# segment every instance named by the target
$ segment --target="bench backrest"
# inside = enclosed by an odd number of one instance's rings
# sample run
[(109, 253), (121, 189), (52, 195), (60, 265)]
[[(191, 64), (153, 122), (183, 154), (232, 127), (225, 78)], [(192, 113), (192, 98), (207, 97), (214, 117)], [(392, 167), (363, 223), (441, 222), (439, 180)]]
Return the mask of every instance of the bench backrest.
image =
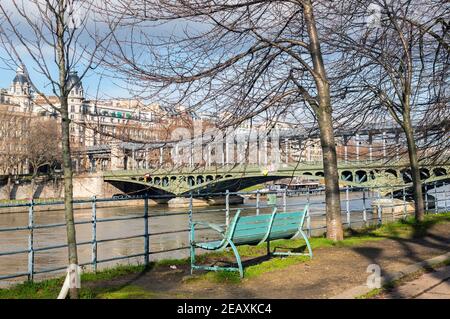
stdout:
[(246, 244), (259, 243), (267, 234), (274, 214), (262, 214), (264, 215), (248, 216), (238, 218), (236, 224), (234, 232), (232, 235), (232, 239), (233, 243), (238, 244)]
[(289, 238), (293, 237), (299, 230), (303, 225), (304, 219), (307, 211), (301, 211), (298, 212), (275, 213), (275, 217), (270, 231), (269, 236), (270, 240)]
[(295, 212), (277, 213), (275, 207), (273, 213), (253, 216), (239, 216), (240, 212), (237, 213), (228, 229), (227, 236), (235, 245), (244, 244), (256, 244), (265, 241), (270, 238), (270, 240), (287, 238), (291, 238), (293, 236), (302, 228), (304, 220), (308, 210), (308, 206), (305, 206), (304, 211)]

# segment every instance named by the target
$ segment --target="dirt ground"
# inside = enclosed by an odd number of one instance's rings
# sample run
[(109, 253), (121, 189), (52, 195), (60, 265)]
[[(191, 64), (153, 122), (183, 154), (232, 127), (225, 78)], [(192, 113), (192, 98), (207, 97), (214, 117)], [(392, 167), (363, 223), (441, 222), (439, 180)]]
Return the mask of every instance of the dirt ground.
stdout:
[(348, 289), (365, 283), (369, 275), (366, 271), (369, 264), (377, 264), (381, 266), (382, 276), (385, 271), (391, 272), (399, 270), (405, 266), (419, 262), (448, 252), (450, 247), (450, 223), (443, 223), (432, 226), (425, 237), (412, 239), (389, 239), (367, 242), (356, 246), (348, 247), (318, 248), (314, 250), (314, 258), (309, 261), (293, 265), (286, 268), (265, 273), (257, 277), (243, 280), (240, 284), (226, 283), (216, 283), (205, 280), (189, 280), (189, 265), (179, 266), (175, 270), (168, 267), (162, 267), (139, 274), (128, 275), (111, 281), (91, 283), (87, 286), (106, 287), (123, 287), (129, 285), (137, 286), (152, 293), (155, 298), (277, 298), (287, 299), (308, 298), (328, 298), (336, 295)]

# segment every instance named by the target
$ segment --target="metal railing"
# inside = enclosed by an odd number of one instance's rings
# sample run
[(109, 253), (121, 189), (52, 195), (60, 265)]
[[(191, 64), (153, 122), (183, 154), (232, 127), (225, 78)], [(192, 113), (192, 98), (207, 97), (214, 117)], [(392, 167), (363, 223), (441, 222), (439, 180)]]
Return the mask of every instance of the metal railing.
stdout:
[[(224, 212), (223, 220), (224, 225), (228, 225), (232, 214), (239, 209), (259, 215), (262, 211), (277, 207), (283, 211), (296, 209), (303, 204), (287, 202), (290, 196), (299, 196), (299, 191), (279, 190), (278, 191), (232, 192), (204, 194), (191, 194), (187, 199), (189, 205), (187, 209), (170, 213), (149, 214), (149, 199), (161, 199), (166, 196), (135, 196), (131, 198), (94, 198), (87, 200), (74, 200), (74, 204), (91, 203), (91, 216), (90, 220), (76, 221), (74, 225), (91, 225), (91, 239), (77, 242), (78, 247), (90, 245), (90, 261), (84, 262), (79, 266), (91, 266), (93, 271), (97, 271), (97, 264), (135, 258), (143, 258), (144, 265), (150, 264), (150, 255), (189, 249), (188, 243), (172, 248), (152, 251), (150, 247), (150, 237), (174, 234), (186, 234), (185, 238), (188, 240), (188, 223), (184, 229), (172, 230), (163, 230), (151, 233), (149, 229), (153, 218), (172, 216), (187, 216), (192, 223), (193, 216), (215, 212)], [(400, 218), (406, 218), (408, 214), (408, 205), (412, 204), (406, 201), (407, 194), (404, 187), (401, 201), (396, 204), (393, 200), (393, 195), (390, 196), (391, 202), (387, 205), (382, 205), (379, 188), (358, 188), (346, 187), (342, 194), (344, 197), (342, 215), (344, 227), (349, 228), (365, 227), (372, 224), (381, 225), (386, 211), (391, 210), (393, 220), (395, 208), (399, 206), (403, 208)], [(63, 201), (37, 202), (32, 200), (26, 203), (14, 204), (0, 204), (0, 214), (2, 209), (10, 207), (22, 207), (28, 211), (28, 224), (23, 226), (0, 228), (0, 233), (9, 233), (21, 231), (28, 231), (28, 241), (26, 249), (6, 251), (0, 251), (0, 266), (1, 264), (1, 257), (22, 254), (27, 254), (27, 271), (12, 273), (0, 274), (0, 280), (25, 277), (32, 282), (35, 275), (66, 270), (66, 266), (62, 266), (37, 270), (36, 268), (35, 253), (65, 248), (69, 245), (65, 243), (39, 247), (35, 246), (35, 230), (65, 227), (67, 223), (35, 224), (35, 208), (39, 206), (63, 204)], [(324, 232), (326, 228), (324, 205), (322, 190), (317, 191), (311, 190), (302, 194), (298, 198), (305, 197), (302, 202), (309, 205), (311, 213), (306, 218), (306, 229), (308, 236), (312, 236), (313, 232)], [(103, 202), (137, 200), (143, 200), (143, 213), (135, 216), (121, 216), (102, 218), (97, 217), (98, 204)], [(97, 226), (102, 223), (121, 222), (142, 219), (143, 232), (135, 235), (114, 237), (101, 239), (97, 238)], [(144, 243), (142, 252), (99, 259), (98, 254), (99, 244), (138, 238), (144, 238)], [(443, 183), (443, 191), (438, 191), (436, 184), (427, 190), (434, 196), (434, 207), (430, 204), (429, 196), (425, 196), (425, 207), (427, 212), (449, 211), (450, 202), (447, 198), (449, 192)], [(225, 197), (224, 208), (214, 208), (195, 211), (193, 204), (194, 199), (209, 197), (221, 197)], [(234, 195), (253, 197), (254, 203), (243, 207), (230, 207), (230, 197)], [(262, 197), (270, 194), (276, 194), (276, 204), (264, 204)], [(356, 198), (350, 198), (350, 194), (354, 190), (360, 191), (361, 196)], [(359, 207), (352, 209), (350, 204), (355, 201), (360, 201)], [(208, 228), (199, 228), (200, 231)], [(282, 198), (280, 204), (278, 198)]]

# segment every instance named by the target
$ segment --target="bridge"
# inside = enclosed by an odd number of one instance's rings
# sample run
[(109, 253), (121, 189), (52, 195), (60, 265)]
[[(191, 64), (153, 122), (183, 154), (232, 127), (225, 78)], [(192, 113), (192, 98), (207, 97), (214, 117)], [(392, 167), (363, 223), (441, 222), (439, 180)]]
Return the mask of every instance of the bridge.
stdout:
[[(178, 197), (185, 196), (192, 192), (201, 194), (225, 192), (227, 190), (234, 192), (259, 184), (276, 180), (300, 176), (310, 179), (323, 179), (324, 176), (322, 162), (313, 163), (282, 164), (276, 169), (271, 170), (257, 165), (228, 165), (213, 167), (180, 167), (169, 170), (165, 169), (150, 169), (105, 171), (102, 178), (125, 193), (174, 196)], [(403, 187), (410, 187), (412, 183), (411, 173), (408, 162), (402, 161), (390, 162), (374, 161), (357, 162), (338, 162), (338, 168), (341, 185), (347, 185), (365, 187), (391, 186), (396, 188)], [(423, 164), (420, 168), (422, 183), (440, 182), (450, 180), (450, 165)]]

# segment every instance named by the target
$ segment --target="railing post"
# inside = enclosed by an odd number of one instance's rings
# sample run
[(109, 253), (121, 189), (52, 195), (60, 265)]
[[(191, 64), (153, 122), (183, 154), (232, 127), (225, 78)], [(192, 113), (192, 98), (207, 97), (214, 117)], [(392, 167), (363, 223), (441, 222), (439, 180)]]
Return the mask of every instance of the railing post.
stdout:
[(260, 199), (260, 193), (258, 189), (256, 192), (256, 215), (259, 215), (259, 211)]
[(407, 216), (407, 212), (406, 197), (406, 190), (404, 186), (403, 188), (403, 217), (405, 220)]
[(28, 239), (28, 279), (29, 281), (33, 281), (34, 277), (34, 242), (33, 244), (34, 238), (34, 201), (32, 198), (30, 202), (28, 221), (29, 234)]
[(96, 196), (93, 196), (92, 207), (92, 237), (91, 252), (91, 256), (93, 271), (97, 273), (97, 248), (96, 227), (97, 222), (96, 211)]
[(283, 212), (286, 212), (287, 208), (287, 188), (285, 188), (283, 194)]
[(226, 206), (225, 210), (226, 209), (225, 223), (228, 228), (229, 224), (229, 215), (230, 211), (229, 202), (229, 190), (226, 190), (226, 200), (225, 202)]
[(378, 225), (381, 225), (382, 223), (382, 214), (380, 202), (381, 198), (381, 193), (379, 189), (377, 195), (378, 200), (377, 207), (378, 221)]
[(436, 182), (434, 182), (434, 186), (435, 202), (435, 212), (437, 215), (438, 211), (438, 206), (439, 202), (438, 198), (437, 189)]
[(148, 217), (148, 194), (146, 194), (144, 200), (144, 255), (144, 263), (146, 267), (149, 263), (149, 254), (150, 250), (149, 245), (149, 236)]
[(349, 204), (349, 187), (347, 184), (346, 189), (346, 210), (347, 224), (350, 229), (351, 227), (351, 220)]
[(308, 208), (307, 221), (306, 219), (307, 225), (307, 229), (308, 237), (311, 237), (311, 216), (309, 212), (309, 210)]
[(367, 220), (366, 203), (366, 199), (365, 190), (363, 187), (363, 218), (364, 226), (367, 226)]
[(311, 219), (310, 206), (310, 202), (309, 189), (308, 187), (307, 199), (308, 211), (307, 218), (306, 223), (307, 221), (307, 227), (308, 237), (311, 237), (311, 231), (312, 233), (311, 224)]
[(310, 190), (308, 186), (307, 188), (307, 203), (309, 206), (310, 202)]
[(392, 221), (396, 220), (395, 219), (394, 216), (394, 212), (396, 208), (396, 206), (394, 202), (394, 190), (395, 189), (391, 188), (391, 209)]
[[(189, 223), (189, 235), (188, 240), (190, 247), (190, 255), (191, 265), (194, 264), (195, 260), (195, 252), (193, 244), (194, 238), (194, 231), (192, 227), (193, 221), (193, 197), (192, 192), (190, 192), (189, 205), (188, 215)], [(192, 273), (192, 267), (191, 269), (191, 275)]]
[(447, 186), (445, 182), (443, 183), (444, 197), (444, 203), (445, 211), (448, 212), (447, 203), (447, 193), (446, 186)]

